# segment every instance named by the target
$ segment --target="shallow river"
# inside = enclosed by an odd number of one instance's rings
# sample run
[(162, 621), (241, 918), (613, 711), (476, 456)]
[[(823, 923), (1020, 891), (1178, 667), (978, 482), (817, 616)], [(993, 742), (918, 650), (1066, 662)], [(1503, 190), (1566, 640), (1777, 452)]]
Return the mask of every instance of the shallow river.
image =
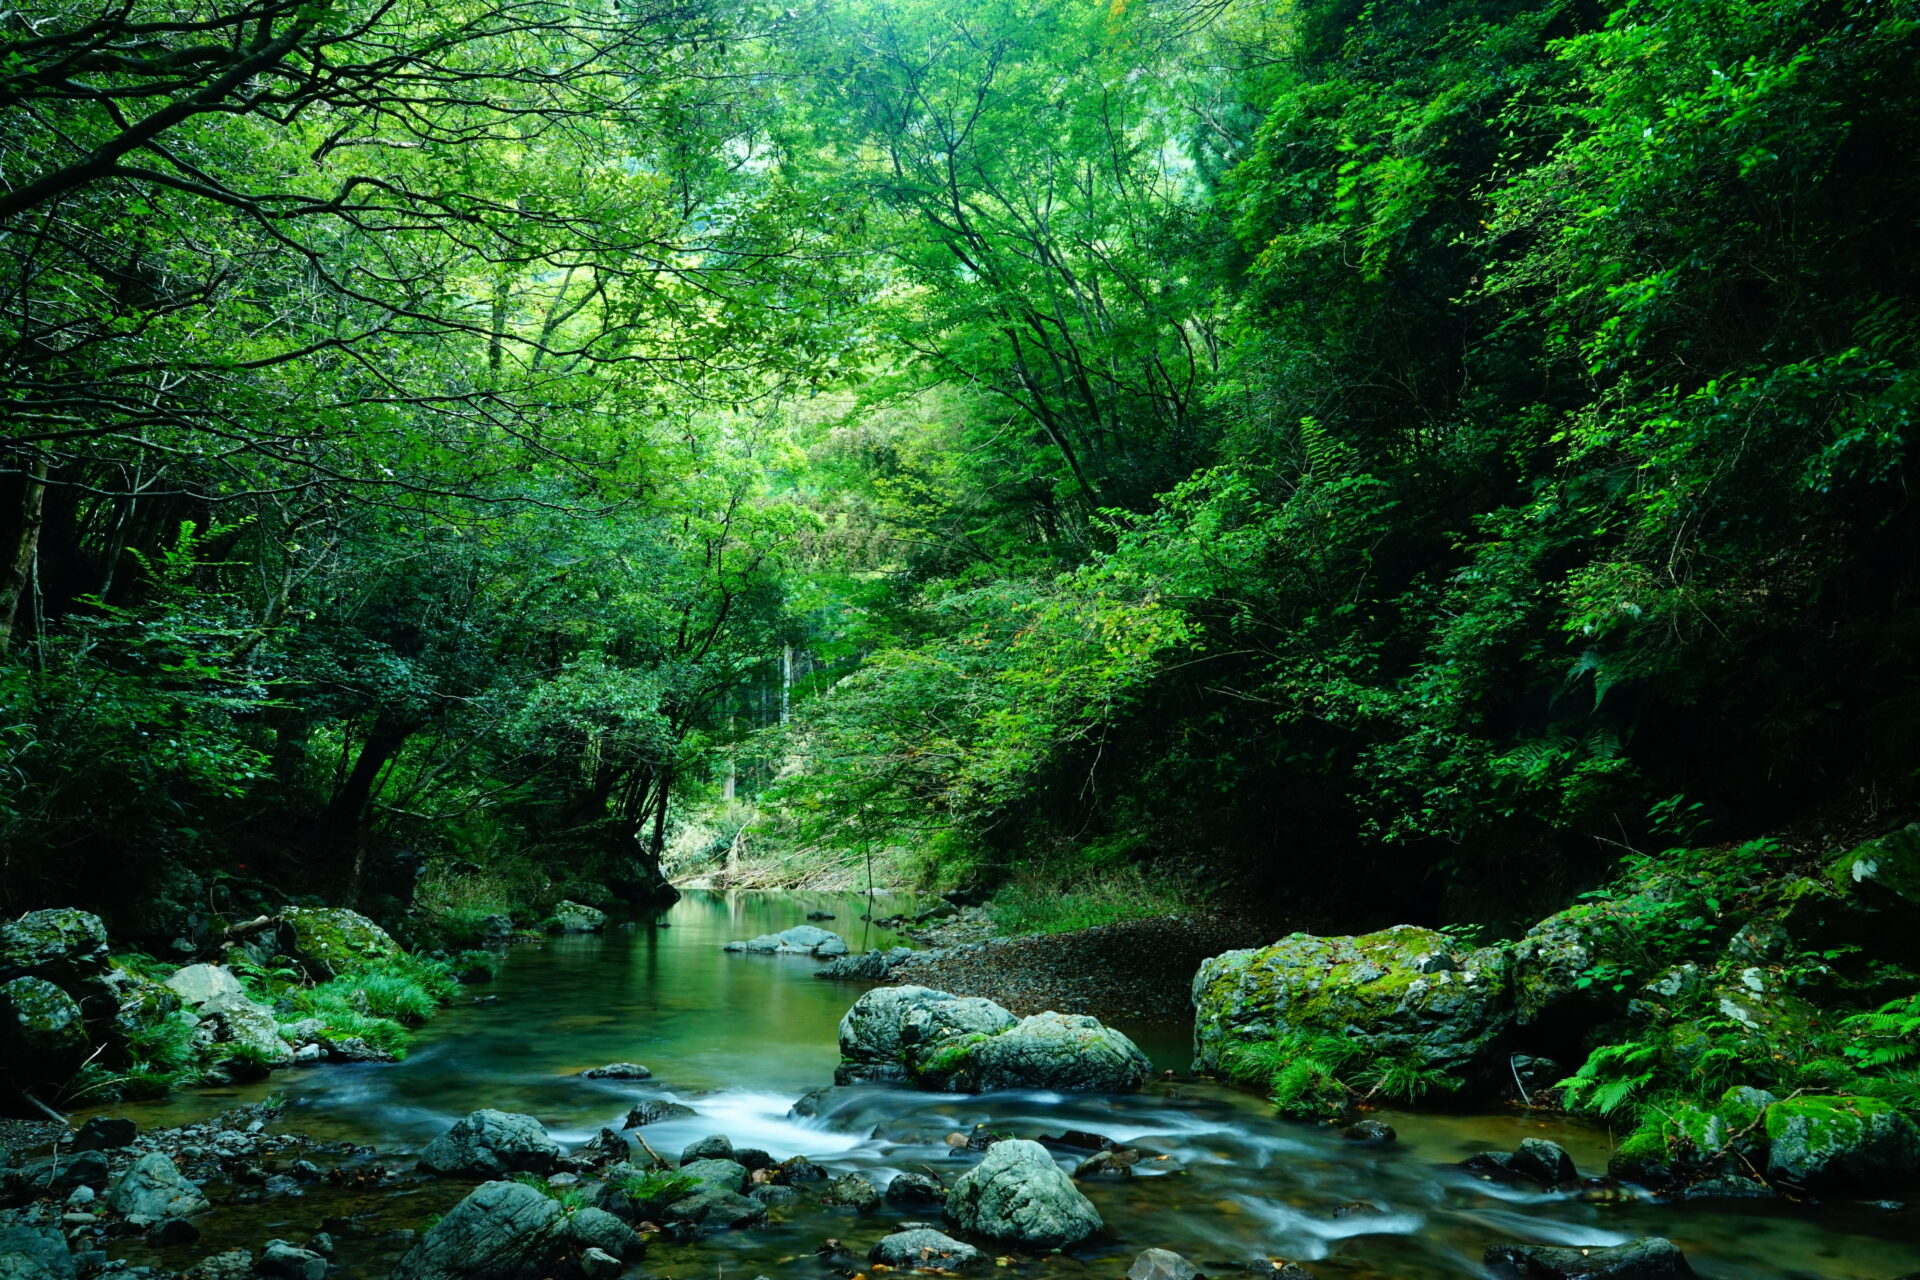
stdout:
[[(1142, 1162), (1134, 1179), (1081, 1184), (1108, 1222), (1107, 1235), (1060, 1256), (1012, 1261), (1016, 1276), (1120, 1278), (1136, 1251), (1154, 1245), (1182, 1252), (1217, 1278), (1261, 1256), (1301, 1261), (1323, 1280), (1453, 1280), (1484, 1275), (1477, 1262), (1488, 1243), (1519, 1241), (1603, 1245), (1650, 1233), (1674, 1238), (1700, 1275), (1718, 1280), (1890, 1280), (1920, 1269), (1920, 1210), (1830, 1201), (1817, 1206), (1598, 1205), (1489, 1185), (1447, 1166), (1467, 1154), (1545, 1135), (1564, 1144), (1584, 1174), (1603, 1171), (1608, 1143), (1601, 1129), (1513, 1114), (1446, 1116), (1382, 1113), (1401, 1138), (1387, 1149), (1355, 1147), (1325, 1128), (1275, 1121), (1258, 1098), (1205, 1083), (1157, 1081), (1137, 1096), (1088, 1098), (1029, 1092), (963, 1097), (874, 1088), (840, 1092), (817, 1119), (789, 1118), (792, 1102), (833, 1078), (836, 1022), (863, 986), (815, 980), (811, 959), (724, 953), (722, 942), (788, 927), (823, 909), (856, 950), (899, 940), (859, 920), (868, 900), (852, 893), (692, 893), (652, 924), (514, 948), (490, 993), (497, 1004), (454, 1006), (427, 1028), (403, 1064), (314, 1067), (278, 1072), (264, 1085), (181, 1094), (163, 1103), (112, 1108), (147, 1125), (184, 1122), (277, 1091), (289, 1101), (280, 1129), (374, 1147), (354, 1164), (407, 1168), (415, 1151), (465, 1113), (483, 1106), (534, 1114), (569, 1148), (619, 1120), (640, 1097), (668, 1097), (696, 1107), (699, 1116), (636, 1130), (665, 1156), (705, 1134), (866, 1174), (879, 1185), (897, 1171), (934, 1169), (948, 1183), (973, 1157), (955, 1154), (945, 1136), (983, 1122), (1018, 1137), (1087, 1129), (1168, 1157)], [(459, 1198), (465, 1187), (427, 1179), (358, 1191), (315, 1184), (302, 1194), (222, 1207), (200, 1220), (207, 1237), (195, 1248), (139, 1257), (177, 1267), (214, 1247), (255, 1247), (272, 1235), (302, 1242), (326, 1217), (359, 1213), (366, 1230), (340, 1238), (337, 1275), (382, 1277), (405, 1243), (382, 1233), (419, 1226)], [(858, 1255), (899, 1222), (929, 1211), (854, 1212), (781, 1205), (768, 1226), (682, 1245), (657, 1240), (630, 1275), (692, 1280), (831, 1279), (836, 1264), (813, 1255), (824, 1237), (838, 1237)], [(1185, 1072), (1189, 1055), (1186, 1027), (1125, 1027), (1162, 1068)], [(646, 1082), (588, 1082), (577, 1072), (623, 1059), (652, 1069)], [(910, 900), (879, 897), (870, 912), (884, 918)]]

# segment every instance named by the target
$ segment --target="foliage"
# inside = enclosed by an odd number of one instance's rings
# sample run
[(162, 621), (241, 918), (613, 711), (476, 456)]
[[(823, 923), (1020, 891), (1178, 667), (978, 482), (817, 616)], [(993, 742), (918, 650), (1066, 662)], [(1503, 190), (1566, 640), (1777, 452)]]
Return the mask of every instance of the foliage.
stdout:
[(997, 891), (989, 905), (995, 930), (1006, 935), (1060, 933), (1128, 920), (1187, 913), (1199, 908), (1209, 899), (1208, 887), (1193, 874), (1154, 869), (1127, 862), (1075, 873), (1062, 868), (1042, 866), (1017, 875)]
[(1337, 1035), (1285, 1032), (1264, 1041), (1250, 1041), (1233, 1046), (1225, 1065), (1229, 1076), (1238, 1082), (1264, 1085), (1278, 1114), (1301, 1119), (1326, 1118), (1379, 1099), (1409, 1104), (1435, 1092), (1448, 1093), (1460, 1088), (1459, 1080), (1427, 1064), (1416, 1052), (1390, 1056), (1374, 1053), (1359, 1039)]

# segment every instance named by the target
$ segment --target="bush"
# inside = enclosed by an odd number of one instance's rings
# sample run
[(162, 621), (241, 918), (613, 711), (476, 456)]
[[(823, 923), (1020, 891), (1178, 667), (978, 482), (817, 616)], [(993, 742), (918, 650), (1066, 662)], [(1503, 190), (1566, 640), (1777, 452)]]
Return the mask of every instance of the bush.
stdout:
[(1043, 934), (1060, 933), (1123, 921), (1183, 913), (1204, 907), (1208, 894), (1197, 876), (1130, 864), (1096, 870), (1074, 872), (1044, 867), (1025, 872), (999, 890), (988, 906), (996, 929), (1006, 934)]
[(1284, 1032), (1269, 1040), (1239, 1044), (1227, 1055), (1227, 1074), (1237, 1082), (1264, 1086), (1277, 1113), (1296, 1119), (1330, 1118), (1351, 1107), (1381, 1100), (1410, 1103), (1435, 1092), (1448, 1093), (1458, 1089), (1461, 1081), (1433, 1067), (1417, 1054), (1371, 1055), (1362, 1042), (1339, 1036)]

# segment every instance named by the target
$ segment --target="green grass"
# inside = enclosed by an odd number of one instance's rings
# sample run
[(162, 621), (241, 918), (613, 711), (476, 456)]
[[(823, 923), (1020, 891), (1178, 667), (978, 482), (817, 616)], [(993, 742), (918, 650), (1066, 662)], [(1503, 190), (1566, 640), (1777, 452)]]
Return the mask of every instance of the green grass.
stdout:
[(476, 947), (490, 939), (488, 919), (496, 915), (507, 915), (505, 911), (493, 909), (490, 905), (451, 907), (430, 916), (426, 922), (427, 927), (438, 940), (449, 949), (463, 949)]
[(1060, 933), (1118, 922), (1185, 913), (1204, 907), (1208, 896), (1197, 878), (1182, 872), (1162, 871), (1131, 864), (1071, 873), (1043, 867), (1023, 872), (1000, 889), (988, 905), (995, 928), (1008, 935)]
[(1303, 1119), (1332, 1117), (1351, 1107), (1380, 1099), (1411, 1104), (1431, 1093), (1450, 1093), (1460, 1088), (1461, 1081), (1428, 1064), (1417, 1054), (1386, 1055), (1369, 1053), (1364, 1044), (1343, 1036), (1287, 1032), (1265, 1041), (1243, 1043), (1230, 1050), (1225, 1064), (1227, 1076), (1237, 1082), (1264, 1086), (1277, 1113)]

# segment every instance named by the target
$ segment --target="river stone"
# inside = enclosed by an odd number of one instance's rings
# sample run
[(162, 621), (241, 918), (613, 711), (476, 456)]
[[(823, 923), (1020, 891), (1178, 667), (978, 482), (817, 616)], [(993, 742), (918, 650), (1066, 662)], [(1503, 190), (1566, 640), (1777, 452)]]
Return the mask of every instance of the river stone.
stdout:
[(639, 1080), (651, 1079), (652, 1072), (643, 1065), (627, 1062), (618, 1062), (587, 1070), (582, 1073), (583, 1077), (588, 1079)]
[(60, 1231), (52, 1227), (14, 1224), (0, 1226), (0, 1280), (74, 1280), (76, 1269), (67, 1241)]
[(75, 1151), (99, 1151), (123, 1148), (131, 1144), (137, 1135), (137, 1125), (132, 1119), (95, 1116), (84, 1122), (74, 1138), (72, 1146)]
[(557, 927), (560, 932), (571, 933), (585, 933), (601, 931), (608, 921), (607, 914), (597, 908), (577, 902), (563, 900), (555, 905), (551, 915), (552, 927)]
[(494, 1181), (479, 1186), (450, 1211), (401, 1258), (392, 1274), (394, 1280), (528, 1280), (544, 1274), (565, 1248), (562, 1205), (532, 1187), (516, 1182)]
[(1521, 1245), (1495, 1245), (1486, 1250), (1483, 1261), (1492, 1275), (1500, 1280), (1659, 1280), (1666, 1277), (1690, 1277), (1695, 1274), (1678, 1248), (1664, 1238), (1648, 1237), (1609, 1247), (1568, 1247)]
[(279, 1280), (324, 1280), (328, 1269), (327, 1259), (317, 1252), (295, 1246), (283, 1240), (274, 1239), (267, 1241), (255, 1266), (256, 1274)]
[(901, 1082), (907, 1079), (909, 1053), (926, 1050), (939, 1043), (968, 1035), (991, 1035), (1015, 1025), (1015, 1017), (1001, 1006), (985, 999), (958, 997), (946, 992), (911, 985), (876, 989), (863, 994), (842, 1018), (838, 1033), (842, 1062), (836, 1073), (837, 1085), (864, 1082)]
[(847, 1206), (861, 1213), (869, 1212), (879, 1207), (882, 1201), (881, 1192), (866, 1178), (857, 1174), (848, 1174), (832, 1179), (821, 1194), (822, 1204)]
[(706, 1229), (723, 1230), (746, 1226), (766, 1219), (767, 1209), (764, 1203), (718, 1186), (708, 1186), (673, 1203), (665, 1213), (670, 1221), (689, 1223)]
[(70, 1198), (83, 1192), (89, 1199), (109, 1185), (110, 1175), (107, 1158), (102, 1152), (89, 1150), (46, 1156), (27, 1161), (19, 1169), (9, 1169), (0, 1174), (0, 1181), (9, 1197), (16, 1201), (44, 1196)]
[(22, 976), (0, 984), (0, 1059), (12, 1070), (33, 1078), (58, 1079), (71, 1073), (84, 1059), (89, 1043), (80, 1006), (72, 997), (44, 977)]
[(678, 1164), (682, 1167), (701, 1160), (712, 1160), (731, 1161), (734, 1157), (734, 1147), (729, 1137), (723, 1134), (711, 1134), (687, 1144), (680, 1153)]
[[(1328, 937), (1296, 933), (1267, 948), (1227, 952), (1203, 962), (1194, 982), (1196, 1072), (1219, 1072), (1230, 1049), (1245, 1042), (1270, 1040), (1278, 1033), (1304, 1032), (1363, 1037), (1369, 1048), (1383, 1056), (1417, 1055), (1430, 1067), (1456, 1072), (1478, 1064), (1513, 1022), (1505, 953), (1495, 948), (1456, 954), (1453, 940), (1436, 931), (1402, 925), (1368, 935)], [(1453, 968), (1435, 967), (1434, 957), (1449, 957)]]
[(283, 927), (282, 948), (308, 971), (313, 978), (322, 981), (402, 956), (402, 949), (386, 931), (367, 917), (343, 908), (313, 908), (289, 907), (281, 913)]
[(1558, 1144), (1546, 1139), (1530, 1138), (1522, 1141), (1509, 1160), (1507, 1167), (1512, 1173), (1525, 1177), (1549, 1189), (1572, 1185), (1578, 1177), (1574, 1163), (1568, 1153)]
[(513, 1172), (547, 1173), (561, 1155), (560, 1148), (535, 1117), (483, 1108), (466, 1116), (421, 1151), (420, 1166), (439, 1174), (484, 1177)]
[(107, 1207), (124, 1216), (154, 1220), (176, 1217), (187, 1217), (207, 1210), (211, 1205), (196, 1185), (184, 1177), (166, 1155), (154, 1152), (140, 1157), (110, 1186), (104, 1197)]
[(947, 1190), (935, 1179), (925, 1174), (907, 1172), (896, 1175), (887, 1185), (885, 1196), (890, 1203), (905, 1204), (937, 1205), (945, 1201)]
[(1059, 1248), (1076, 1243), (1103, 1227), (1101, 1216), (1038, 1142), (1013, 1138), (992, 1145), (979, 1164), (962, 1174), (949, 1192), (945, 1216), (962, 1230), (994, 1240), (1041, 1249)]
[(107, 964), (107, 934), (99, 916), (72, 908), (52, 908), (28, 912), (12, 922), (0, 926), (0, 980), (24, 976), (38, 977), (63, 985), (101, 974)]
[(1165, 1249), (1151, 1248), (1141, 1252), (1134, 1261), (1127, 1274), (1127, 1280), (1201, 1280), (1203, 1273), (1191, 1262), (1179, 1254)]
[(729, 1159), (706, 1158), (696, 1160), (682, 1166), (679, 1171), (682, 1176), (692, 1179), (700, 1190), (722, 1190), (739, 1194), (747, 1184), (750, 1174), (745, 1167)]
[(833, 932), (811, 925), (801, 925), (773, 934), (761, 935), (746, 941), (736, 941), (725, 944), (724, 950), (736, 952), (797, 954), (831, 957), (845, 956), (849, 950), (845, 941)]
[(214, 1025), (219, 1039), (243, 1048), (258, 1061), (277, 1067), (291, 1064), (295, 1060), (293, 1047), (279, 1034), (277, 1021), (269, 1009), (250, 1000), (240, 999), (218, 1009), (203, 1007), (203, 1013)]
[(680, 1103), (662, 1100), (646, 1100), (631, 1108), (623, 1123), (623, 1128), (633, 1128), (679, 1118), (690, 1117), (697, 1114), (694, 1108)]
[(902, 946), (883, 951), (873, 949), (859, 955), (850, 955), (832, 960), (816, 969), (813, 976), (822, 979), (853, 979), (879, 982), (886, 980), (895, 968), (915, 954), (910, 948)]
[(932, 1270), (946, 1272), (964, 1272), (985, 1268), (991, 1260), (983, 1252), (934, 1229), (924, 1227), (900, 1231), (882, 1238), (870, 1251), (868, 1260), (899, 1270)]
[(1920, 1170), (1920, 1129), (1889, 1102), (1869, 1097), (1813, 1096), (1782, 1099), (1766, 1109), (1764, 1125), (1769, 1143), (1766, 1174), (1770, 1182), (1791, 1188), (1864, 1187), (1903, 1180)]
[(981, 1039), (964, 1050), (950, 1073), (926, 1072), (938, 1088), (949, 1088), (963, 1080), (971, 1090), (1044, 1089), (1066, 1092), (1135, 1092), (1153, 1075), (1152, 1063), (1128, 1037), (1088, 1016), (1048, 1012), (1027, 1017), (1002, 1033)]

